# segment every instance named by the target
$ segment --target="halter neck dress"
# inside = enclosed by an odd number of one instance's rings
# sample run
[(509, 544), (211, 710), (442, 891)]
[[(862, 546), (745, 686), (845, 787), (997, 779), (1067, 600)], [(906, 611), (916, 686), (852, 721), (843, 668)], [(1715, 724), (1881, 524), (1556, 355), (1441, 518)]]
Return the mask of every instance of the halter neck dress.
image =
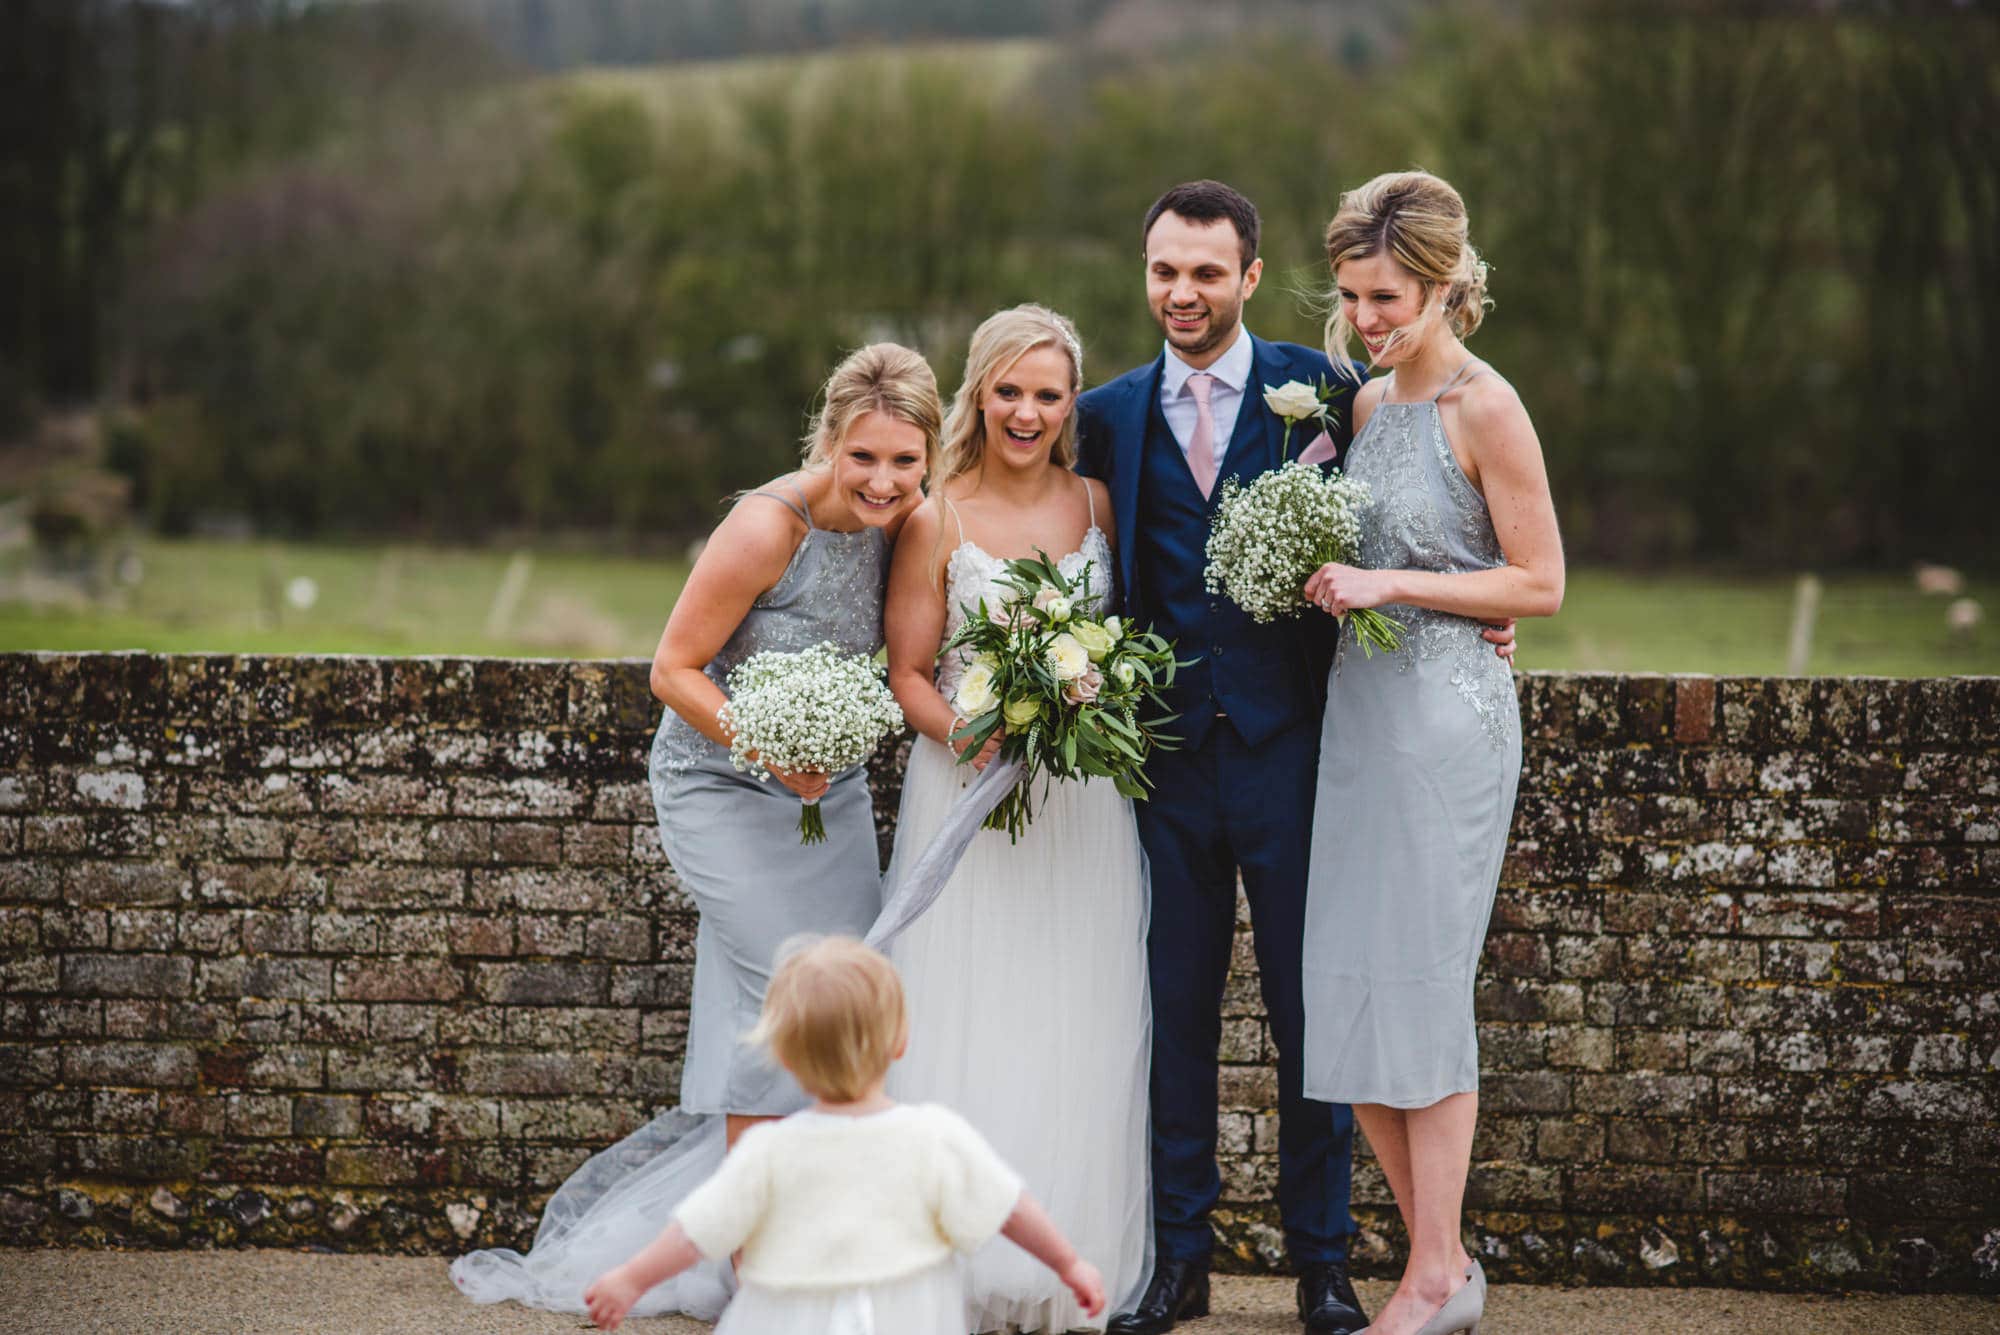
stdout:
[[(1329, 677), (1313, 826), (1303, 960), (1306, 1019), (1304, 1087), (1309, 1098), (1418, 1109), (1479, 1086), (1472, 990), (1509, 834), (1521, 762), (1520, 726), (1510, 667), (1494, 654), (1475, 619), (1410, 606), (1381, 608), (1408, 628), (1398, 651), (1367, 656), (1345, 626)], [(1427, 401), (1390, 402), (1394, 381), (1347, 454), (1347, 474), (1370, 485), (1357, 566), (1463, 573), (1505, 564), (1485, 501), (1460, 468), (1445, 434), (1437, 400), (1459, 384), (1492, 372), (1475, 360)]]

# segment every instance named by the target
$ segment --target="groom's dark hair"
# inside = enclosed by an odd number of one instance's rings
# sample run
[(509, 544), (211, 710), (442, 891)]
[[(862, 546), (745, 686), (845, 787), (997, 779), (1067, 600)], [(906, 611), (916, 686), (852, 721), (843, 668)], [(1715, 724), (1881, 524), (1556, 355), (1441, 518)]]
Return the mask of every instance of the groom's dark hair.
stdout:
[(1160, 196), (1147, 211), (1142, 229), (1142, 250), (1155, 224), (1164, 213), (1171, 212), (1191, 222), (1206, 224), (1227, 220), (1233, 225), (1241, 243), (1241, 267), (1245, 272), (1257, 257), (1260, 237), (1260, 223), (1257, 209), (1247, 197), (1222, 182), (1204, 179), (1176, 185)]

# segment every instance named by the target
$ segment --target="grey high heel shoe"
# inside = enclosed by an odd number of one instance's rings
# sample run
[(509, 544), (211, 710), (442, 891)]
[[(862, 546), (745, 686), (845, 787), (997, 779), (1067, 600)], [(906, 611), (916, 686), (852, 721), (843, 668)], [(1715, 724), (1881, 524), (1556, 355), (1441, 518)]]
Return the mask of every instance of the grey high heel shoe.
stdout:
[(1415, 1335), (1477, 1335), (1483, 1318), (1487, 1284), (1480, 1264), (1474, 1259), (1467, 1271), (1467, 1283), (1454, 1293), (1432, 1317), (1417, 1331)]

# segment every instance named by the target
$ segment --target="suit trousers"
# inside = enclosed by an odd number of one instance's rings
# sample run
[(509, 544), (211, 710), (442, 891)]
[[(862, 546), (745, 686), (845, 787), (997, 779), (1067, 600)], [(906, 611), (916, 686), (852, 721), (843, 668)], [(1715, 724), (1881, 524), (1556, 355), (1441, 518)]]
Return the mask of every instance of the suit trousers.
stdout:
[(1222, 1006), (1235, 936), (1238, 874), (1248, 902), (1262, 998), (1278, 1059), (1279, 1164), (1278, 1199), (1288, 1254), (1294, 1264), (1344, 1260), (1355, 1225), (1349, 1210), (1353, 1124), (1350, 1108), (1304, 1098), (1301, 1065), (1304, 1026), (1301, 955), (1319, 740), (1319, 720), (1306, 716), (1253, 747), (1224, 719), (1217, 719), (1198, 747), (1154, 753), (1148, 763), (1150, 798), (1136, 804), (1139, 832), (1151, 866), (1149, 962), (1153, 1009), (1153, 1059), (1151, 1077), (1153, 1186), (1157, 1251), (1162, 1260), (1206, 1260), (1215, 1245), (1209, 1217), (1222, 1192), (1218, 1163), (1218, 1065)]

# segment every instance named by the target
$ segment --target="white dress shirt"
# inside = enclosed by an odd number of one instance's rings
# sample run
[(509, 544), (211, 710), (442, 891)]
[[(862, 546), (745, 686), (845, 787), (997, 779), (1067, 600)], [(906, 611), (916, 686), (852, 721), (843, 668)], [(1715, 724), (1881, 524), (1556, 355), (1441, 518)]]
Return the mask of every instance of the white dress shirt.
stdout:
[[(1210, 395), (1210, 408), (1214, 426), (1214, 448), (1219, 477), (1224, 468), (1253, 363), (1252, 340), (1247, 330), (1239, 323), (1233, 345), (1205, 371), (1215, 378)], [(1193, 394), (1187, 390), (1187, 379), (1198, 371), (1181, 359), (1170, 343), (1166, 345), (1161, 390), (1161, 405), (1167, 424), (1185, 456), (1197, 422), (1197, 406)]]

